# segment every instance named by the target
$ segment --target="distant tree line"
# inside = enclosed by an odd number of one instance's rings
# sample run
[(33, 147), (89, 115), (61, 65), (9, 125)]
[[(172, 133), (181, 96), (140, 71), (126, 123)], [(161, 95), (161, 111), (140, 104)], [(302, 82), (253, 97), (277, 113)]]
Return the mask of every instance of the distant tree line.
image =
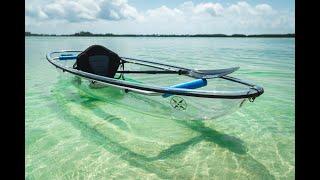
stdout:
[(224, 34), (192, 34), (194, 35), (187, 34), (183, 34), (179, 35), (175, 34), (114, 34), (110, 33), (100, 34), (94, 34), (90, 32), (89, 32), (82, 31), (77, 33), (71, 34), (58, 35), (54, 34), (36, 34), (29, 32), (25, 32), (25, 36), (82, 36), (89, 37), (93, 36), (110, 37), (268, 37), (272, 38), (275, 37), (287, 37), (294, 38), (296, 34), (255, 34), (251, 35), (239, 34), (228, 35)]

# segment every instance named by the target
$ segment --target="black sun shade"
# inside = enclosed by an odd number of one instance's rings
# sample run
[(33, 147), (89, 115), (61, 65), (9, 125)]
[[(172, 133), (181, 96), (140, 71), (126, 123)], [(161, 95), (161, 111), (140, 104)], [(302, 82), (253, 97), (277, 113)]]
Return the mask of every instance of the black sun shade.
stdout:
[(89, 47), (84, 51), (78, 55), (74, 67), (76, 69), (90, 73), (91, 73), (102, 76), (113, 78), (116, 73), (121, 62), (121, 58), (115, 53), (108, 49), (102, 46), (98, 45), (93, 45)]

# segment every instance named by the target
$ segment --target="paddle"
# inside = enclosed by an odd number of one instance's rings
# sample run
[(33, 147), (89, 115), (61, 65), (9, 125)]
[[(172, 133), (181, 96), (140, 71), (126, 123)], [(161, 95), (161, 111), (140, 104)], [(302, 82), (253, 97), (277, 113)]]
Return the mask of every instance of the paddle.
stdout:
[(224, 69), (208, 70), (193, 70), (189, 71), (186, 75), (194, 78), (201, 79), (205, 79), (218, 78), (232, 73), (239, 69), (239, 67), (233, 67), (231, 68)]
[(121, 73), (144, 74), (173, 74), (186, 75), (193, 78), (200, 79), (207, 79), (218, 78), (229, 74), (239, 69), (239, 67), (235, 67), (231, 68), (224, 69), (206, 70), (194, 70), (190, 69), (172, 70), (166, 70), (168, 69), (161, 71), (117, 71), (117, 73)]
[[(234, 67), (225, 69), (205, 70), (197, 70), (191, 69), (175, 66), (159, 63), (142, 60), (122, 57), (124, 59), (134, 60), (132, 61), (124, 61), (126, 62), (142, 65), (156, 68), (163, 69), (163, 71), (117, 71), (117, 73), (133, 73), (154, 74), (173, 74), (186, 75), (193, 78), (200, 79), (207, 79), (218, 78), (232, 73), (239, 69), (239, 67)], [(73, 54), (62, 54), (59, 58), (59, 60), (67, 60), (76, 59), (77, 56)], [(160, 65), (161, 66), (156, 66), (156, 65)], [(141, 62), (143, 63), (138, 63)], [(149, 64), (144, 64), (147, 63)]]
[(149, 61), (145, 60), (135, 59), (136, 58), (121, 57), (124, 62), (127, 63), (131, 63), (146, 66), (161, 69), (165, 71), (131, 71), (133, 72), (125, 71), (122, 72), (126, 73), (138, 73), (155, 74), (159, 73), (164, 74), (169, 74), (176, 73), (180, 75), (182, 74), (191, 77), (198, 79), (205, 79), (218, 78), (232, 73), (239, 69), (239, 67), (234, 67), (225, 69), (205, 70), (197, 70), (180, 67), (166, 64)]

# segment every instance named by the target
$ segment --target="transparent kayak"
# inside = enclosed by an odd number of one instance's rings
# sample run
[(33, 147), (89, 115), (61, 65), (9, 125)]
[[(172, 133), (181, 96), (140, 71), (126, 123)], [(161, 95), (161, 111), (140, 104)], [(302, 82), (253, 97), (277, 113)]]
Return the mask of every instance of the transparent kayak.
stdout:
[(246, 101), (252, 101), (263, 93), (263, 88), (257, 85), (229, 76), (233, 72), (238, 68), (233, 68), (213, 70), (195, 70), (143, 60), (121, 57), (125, 63), (118, 70), (113, 78), (103, 76), (92, 73), (79, 70), (74, 68), (77, 57), (82, 51), (57, 51), (47, 54), (47, 60), (53, 65), (63, 72), (63, 81), (68, 84), (71, 84), (78, 89), (79, 93), (85, 94), (89, 97), (94, 98), (109, 103), (123, 106), (143, 114), (186, 120), (210, 120), (233, 112), (244, 105)]

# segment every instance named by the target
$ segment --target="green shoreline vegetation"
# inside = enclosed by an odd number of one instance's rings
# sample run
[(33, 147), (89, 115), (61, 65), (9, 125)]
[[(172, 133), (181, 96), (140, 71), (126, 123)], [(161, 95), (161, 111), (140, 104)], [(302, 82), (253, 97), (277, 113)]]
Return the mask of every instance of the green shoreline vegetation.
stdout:
[(240, 34), (234, 34), (230, 35), (222, 34), (192, 34), (194, 35), (187, 34), (183, 34), (179, 35), (175, 34), (114, 34), (110, 33), (100, 34), (94, 34), (90, 32), (88, 32), (82, 31), (77, 33), (71, 34), (63, 34), (59, 35), (55, 34), (38, 34), (29, 32), (25, 32), (25, 36), (74, 36), (93, 37), (238, 37), (242, 38), (247, 37), (254, 37), (273, 38), (295, 38), (295, 34), (254, 34), (250, 35)]

